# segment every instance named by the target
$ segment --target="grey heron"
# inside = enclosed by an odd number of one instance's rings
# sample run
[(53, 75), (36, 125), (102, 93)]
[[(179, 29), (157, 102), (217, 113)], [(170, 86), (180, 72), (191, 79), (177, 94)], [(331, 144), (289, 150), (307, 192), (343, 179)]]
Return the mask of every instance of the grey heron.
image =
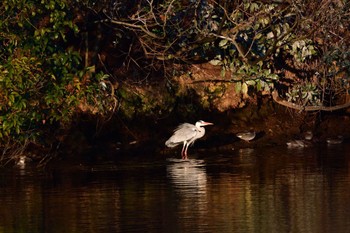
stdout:
[(182, 159), (187, 159), (187, 152), (189, 145), (193, 144), (196, 140), (204, 136), (205, 134), (205, 129), (201, 126), (212, 125), (213, 125), (213, 123), (207, 122), (200, 120), (195, 123), (195, 125), (189, 123), (185, 123), (181, 124), (175, 129), (173, 134), (164, 144), (168, 147), (174, 147), (180, 144), (183, 144), (182, 151), (181, 150)]

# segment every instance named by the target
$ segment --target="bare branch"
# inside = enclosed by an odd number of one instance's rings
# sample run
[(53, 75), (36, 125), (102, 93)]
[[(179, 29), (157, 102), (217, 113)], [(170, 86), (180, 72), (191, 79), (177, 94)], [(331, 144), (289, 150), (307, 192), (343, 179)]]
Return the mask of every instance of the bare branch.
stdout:
[[(128, 28), (139, 29), (145, 33), (149, 36), (155, 39), (162, 39), (165, 37), (160, 37), (150, 31), (146, 28), (140, 25), (135, 24), (131, 23), (123, 22), (124, 21), (119, 21), (111, 19), (108, 19), (107, 21), (113, 24), (120, 25), (124, 26)], [(103, 21), (106, 22), (106, 20)]]

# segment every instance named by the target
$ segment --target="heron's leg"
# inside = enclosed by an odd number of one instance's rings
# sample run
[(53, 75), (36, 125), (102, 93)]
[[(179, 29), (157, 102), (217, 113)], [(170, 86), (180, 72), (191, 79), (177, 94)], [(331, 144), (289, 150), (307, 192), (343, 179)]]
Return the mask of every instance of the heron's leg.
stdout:
[(185, 159), (185, 152), (186, 144), (187, 144), (185, 140), (184, 142), (181, 153), (182, 159)]
[(187, 155), (187, 151), (189, 146), (188, 142), (185, 147), (183, 159), (186, 160), (188, 159)]

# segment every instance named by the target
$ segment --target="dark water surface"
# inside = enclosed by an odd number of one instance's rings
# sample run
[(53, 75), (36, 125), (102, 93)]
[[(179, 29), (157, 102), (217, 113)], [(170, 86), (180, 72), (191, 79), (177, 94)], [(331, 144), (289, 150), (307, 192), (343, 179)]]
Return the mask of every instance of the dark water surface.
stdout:
[(191, 150), (190, 160), (186, 162), (163, 155), (147, 155), (113, 161), (104, 164), (78, 165), (67, 168), (52, 168), (39, 172), (30, 167), (5, 169), (0, 169), (0, 233), (37, 232), (162, 232), (272, 232), (318, 233), (329, 232), (346, 233), (350, 231), (350, 144), (335, 145), (291, 150), (286, 147), (236, 150), (225, 153), (217, 153)]

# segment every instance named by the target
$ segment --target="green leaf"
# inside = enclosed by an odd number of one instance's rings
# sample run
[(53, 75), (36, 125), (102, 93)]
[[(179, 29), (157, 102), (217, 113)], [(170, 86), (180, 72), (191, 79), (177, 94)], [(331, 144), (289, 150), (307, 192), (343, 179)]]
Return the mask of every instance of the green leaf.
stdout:
[(236, 93), (240, 93), (242, 88), (242, 83), (240, 82), (236, 82), (235, 85), (235, 91)]
[(248, 85), (245, 83), (243, 83), (242, 86), (242, 90), (241, 90), (243, 94), (247, 94), (248, 92)]
[(210, 64), (215, 66), (223, 64), (222, 63), (222, 61), (218, 60), (213, 60), (209, 61)]
[(224, 39), (219, 42), (219, 47), (223, 47), (227, 44), (228, 40)]
[(224, 78), (226, 73), (226, 69), (224, 67), (221, 69), (220, 76)]
[(255, 86), (256, 85), (256, 81), (252, 80), (247, 80), (245, 83), (249, 86)]
[(263, 81), (259, 80), (257, 82), (256, 89), (257, 87), (257, 91), (261, 91), (262, 87), (262, 82)]

